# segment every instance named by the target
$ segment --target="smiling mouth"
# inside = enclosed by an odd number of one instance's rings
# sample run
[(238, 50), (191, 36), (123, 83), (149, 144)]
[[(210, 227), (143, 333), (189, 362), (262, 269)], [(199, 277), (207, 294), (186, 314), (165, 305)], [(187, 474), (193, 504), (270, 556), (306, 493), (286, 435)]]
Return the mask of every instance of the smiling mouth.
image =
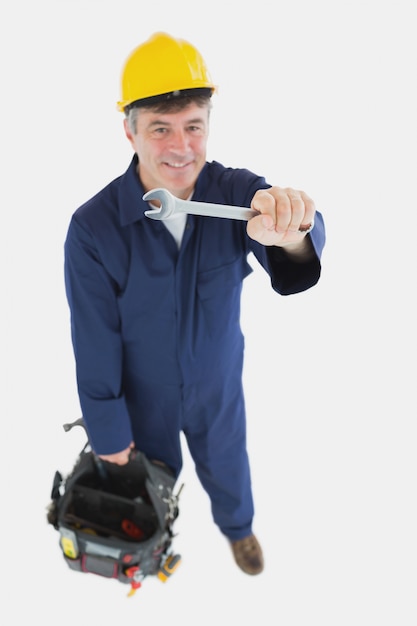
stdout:
[(190, 164), (189, 162), (185, 163), (178, 163), (164, 162), (165, 165), (172, 168), (176, 169), (180, 169), (185, 167), (189, 165)]

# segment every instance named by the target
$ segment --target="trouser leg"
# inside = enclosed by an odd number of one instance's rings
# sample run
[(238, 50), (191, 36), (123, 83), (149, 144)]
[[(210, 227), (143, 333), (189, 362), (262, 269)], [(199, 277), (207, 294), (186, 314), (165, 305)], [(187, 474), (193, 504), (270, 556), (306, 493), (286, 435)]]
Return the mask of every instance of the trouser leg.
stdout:
[(215, 389), (209, 389), (207, 384), (186, 387), (184, 391), (184, 434), (200, 481), (210, 498), (213, 518), (223, 534), (232, 540), (244, 538), (252, 532), (252, 523), (254, 512), (249, 462), (246, 446), (246, 419), (243, 392), (240, 380), (229, 381)]
[(182, 468), (182, 458), (180, 437), (182, 406), (182, 393), (180, 387), (172, 385), (154, 385), (137, 381), (134, 388), (130, 391), (128, 404), (131, 417), (135, 446), (145, 454), (149, 459), (161, 461), (169, 467), (177, 478)]

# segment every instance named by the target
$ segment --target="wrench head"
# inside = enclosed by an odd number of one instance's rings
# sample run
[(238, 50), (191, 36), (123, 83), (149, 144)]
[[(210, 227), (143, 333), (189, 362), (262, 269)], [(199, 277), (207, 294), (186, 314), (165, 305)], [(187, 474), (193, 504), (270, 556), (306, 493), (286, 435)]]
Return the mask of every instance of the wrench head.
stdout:
[(160, 208), (152, 209), (145, 211), (145, 215), (151, 219), (160, 220), (164, 220), (175, 212), (175, 197), (167, 190), (163, 188), (155, 188), (144, 194), (142, 199), (148, 202), (154, 200), (158, 200), (160, 203)]

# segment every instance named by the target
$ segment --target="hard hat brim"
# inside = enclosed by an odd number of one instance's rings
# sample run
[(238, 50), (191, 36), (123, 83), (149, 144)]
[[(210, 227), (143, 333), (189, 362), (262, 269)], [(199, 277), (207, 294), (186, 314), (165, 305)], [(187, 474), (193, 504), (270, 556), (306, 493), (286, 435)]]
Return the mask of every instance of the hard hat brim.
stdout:
[(211, 87), (193, 88), (173, 91), (148, 97), (139, 99), (129, 103), (117, 102), (118, 110), (127, 113), (130, 109), (145, 106), (149, 106), (160, 102), (174, 100), (187, 97), (204, 96), (211, 97), (216, 90), (215, 86)]

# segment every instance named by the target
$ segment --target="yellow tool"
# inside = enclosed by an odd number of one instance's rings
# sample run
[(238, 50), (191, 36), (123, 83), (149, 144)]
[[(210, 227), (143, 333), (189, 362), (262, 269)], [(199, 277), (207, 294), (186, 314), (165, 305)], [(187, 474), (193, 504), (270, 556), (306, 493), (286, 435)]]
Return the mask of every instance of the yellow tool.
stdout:
[(78, 545), (75, 533), (67, 528), (60, 528), (61, 540), (61, 544), (64, 554), (69, 558), (73, 559), (77, 558), (78, 554)]
[(162, 581), (162, 582), (166, 582), (168, 578), (172, 575), (179, 565), (181, 561), (181, 555), (169, 555), (157, 574), (158, 579)]

